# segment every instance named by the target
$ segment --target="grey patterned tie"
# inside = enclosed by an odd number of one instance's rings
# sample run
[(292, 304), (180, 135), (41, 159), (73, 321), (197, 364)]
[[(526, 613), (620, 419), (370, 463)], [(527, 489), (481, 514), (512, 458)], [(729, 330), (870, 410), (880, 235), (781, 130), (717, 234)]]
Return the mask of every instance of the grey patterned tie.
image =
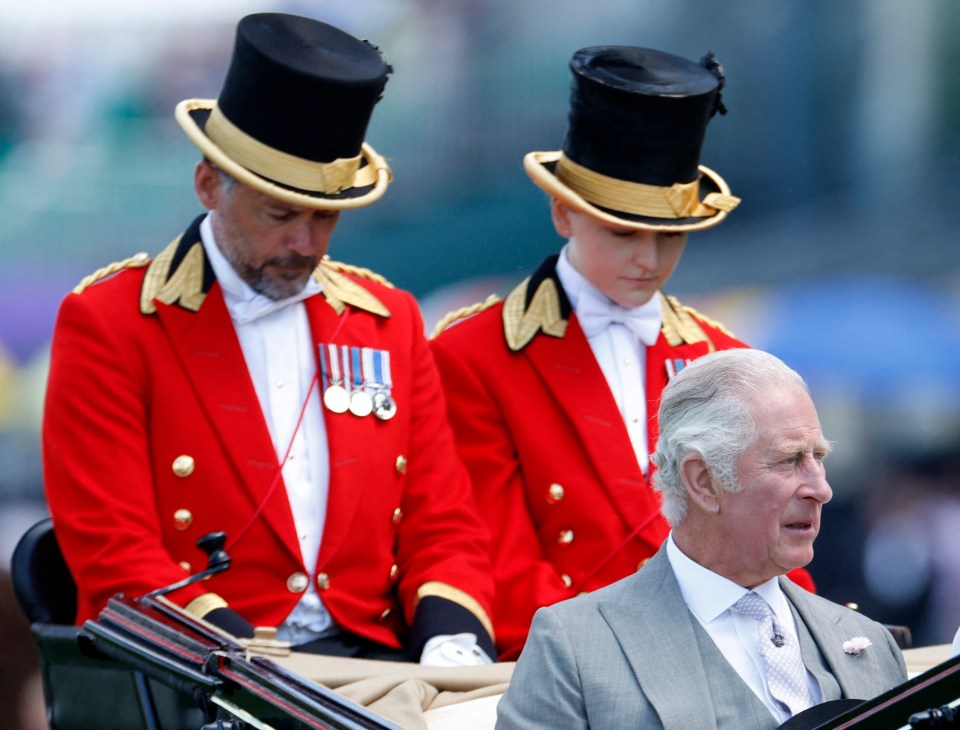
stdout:
[(794, 715), (810, 707), (813, 703), (807, 683), (806, 672), (798, 645), (794, 639), (785, 635), (773, 611), (764, 599), (755, 592), (749, 592), (733, 605), (732, 609), (756, 620), (758, 624), (760, 651), (767, 671), (766, 679), (770, 693), (774, 699), (783, 705)]

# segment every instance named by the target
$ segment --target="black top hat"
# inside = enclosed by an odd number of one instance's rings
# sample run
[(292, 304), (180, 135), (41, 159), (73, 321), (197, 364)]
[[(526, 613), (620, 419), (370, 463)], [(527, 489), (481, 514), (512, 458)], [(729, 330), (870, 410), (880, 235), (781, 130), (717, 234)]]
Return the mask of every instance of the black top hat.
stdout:
[(652, 49), (618, 46), (584, 48), (573, 55), (570, 64), (573, 74), (568, 125), (562, 151), (529, 153), (524, 160), (526, 171), (537, 185), (581, 211), (612, 224), (647, 230), (690, 231), (716, 226), (739, 202), (719, 175), (698, 164), (708, 122), (717, 111), (725, 112), (719, 95), (724, 81), (721, 67), (709, 54), (699, 63)]
[(245, 16), (238, 24), (233, 56), (218, 100), (190, 99), (180, 102), (175, 110), (178, 123), (209, 160), (241, 182), (277, 199), (312, 208), (352, 208), (368, 205), (381, 197), (392, 178), (388, 165), (364, 140), (370, 117), (392, 70), (376, 47), (320, 21), (287, 14), (264, 13)]

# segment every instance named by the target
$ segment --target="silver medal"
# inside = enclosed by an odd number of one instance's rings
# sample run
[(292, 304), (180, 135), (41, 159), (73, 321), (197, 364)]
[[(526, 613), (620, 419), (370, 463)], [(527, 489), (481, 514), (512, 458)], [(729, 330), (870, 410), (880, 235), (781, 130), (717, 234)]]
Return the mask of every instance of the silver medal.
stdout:
[(325, 391), (323, 395), (323, 401), (326, 407), (331, 411), (337, 413), (345, 413), (350, 406), (351, 399), (346, 390), (343, 386), (336, 384), (331, 384)]
[(382, 420), (389, 420), (395, 416), (397, 410), (396, 404), (387, 392), (383, 391), (377, 391), (373, 397), (373, 408), (375, 416)]
[(359, 417), (364, 417), (370, 414), (373, 410), (373, 401), (369, 394), (363, 390), (355, 390), (350, 394), (349, 401), (349, 408), (350, 412)]

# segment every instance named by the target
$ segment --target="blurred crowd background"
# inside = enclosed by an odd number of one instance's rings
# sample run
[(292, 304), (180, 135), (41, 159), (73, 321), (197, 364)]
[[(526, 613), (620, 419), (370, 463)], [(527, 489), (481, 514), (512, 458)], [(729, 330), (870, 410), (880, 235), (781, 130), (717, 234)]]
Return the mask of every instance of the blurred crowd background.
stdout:
[(60, 299), (88, 272), (142, 250), (155, 254), (200, 211), (190, 183), (198, 153), (173, 121), (173, 106), (184, 97), (215, 98), (230, 58), (236, 21), (245, 13), (266, 10), (294, 12), (325, 20), (378, 44), (395, 69), (369, 130), (368, 140), (391, 161), (396, 182), (375, 207), (343, 214), (331, 255), (377, 271), (420, 297), (428, 332), (447, 310), (506, 291), (561, 244), (551, 228), (546, 198), (523, 173), (522, 158), (527, 151), (559, 149), (564, 133), (571, 52), (588, 45), (625, 44), (652, 47), (696, 59), (712, 50), (727, 71), (726, 114), (711, 121), (702, 162), (720, 172), (744, 202), (719, 228), (693, 235), (668, 291), (724, 323), (743, 339), (782, 357), (808, 379), (835, 451), (827, 464), (836, 499), (827, 507), (812, 573), (829, 599), (854, 602), (875, 619), (909, 626), (917, 644), (945, 643), (960, 624), (960, 242), (955, 217), (960, 186), (960, 5), (952, 0), (608, 0), (283, 0), (143, 0), (130, 4), (103, 0), (5, 0), (0, 7), (0, 546), (4, 568), (20, 531), (44, 513), (39, 432), (50, 335)]

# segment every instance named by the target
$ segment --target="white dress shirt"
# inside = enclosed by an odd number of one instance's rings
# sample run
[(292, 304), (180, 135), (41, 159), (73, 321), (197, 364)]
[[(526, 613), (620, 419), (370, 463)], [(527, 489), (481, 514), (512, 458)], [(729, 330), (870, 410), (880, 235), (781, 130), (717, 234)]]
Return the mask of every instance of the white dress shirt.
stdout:
[[(603, 373), (623, 419), (640, 468), (646, 474), (649, 469), (649, 450), (647, 430), (646, 367), (646, 347), (624, 324), (611, 324), (603, 330), (586, 339)], [(608, 299), (573, 267), (567, 256), (567, 245), (561, 251), (556, 267), (557, 275), (575, 312), (584, 297), (593, 296), (602, 299)], [(663, 318), (659, 296), (655, 296), (644, 307), (652, 308), (658, 321)]]
[[(325, 424), (320, 403), (319, 384), (314, 382), (317, 368), (313, 341), (303, 299), (321, 292), (322, 287), (312, 276), (301, 294), (278, 302), (257, 293), (241, 279), (216, 245), (209, 215), (200, 225), (203, 246), (222, 290), (227, 309), (231, 316), (282, 470), (283, 479), (297, 531), (304, 566), (311, 579), (309, 587), (293, 610), (278, 629), (278, 639), (300, 644), (313, 640), (333, 628), (333, 621), (318, 595), (314, 578), (326, 514), (329, 483), (329, 457)], [(306, 401), (303, 420), (298, 419)]]
[[(766, 673), (760, 651), (759, 638), (755, 621), (730, 607), (750, 591), (698, 564), (684, 554), (672, 540), (672, 531), (667, 540), (667, 556), (678, 581), (685, 603), (729, 663), (781, 724), (792, 716), (772, 698), (765, 682)], [(795, 619), (777, 578), (772, 579), (751, 589), (768, 603), (777, 617), (784, 632), (797, 641), (797, 627)], [(807, 682), (814, 705), (823, 701), (818, 681), (807, 669)]]

